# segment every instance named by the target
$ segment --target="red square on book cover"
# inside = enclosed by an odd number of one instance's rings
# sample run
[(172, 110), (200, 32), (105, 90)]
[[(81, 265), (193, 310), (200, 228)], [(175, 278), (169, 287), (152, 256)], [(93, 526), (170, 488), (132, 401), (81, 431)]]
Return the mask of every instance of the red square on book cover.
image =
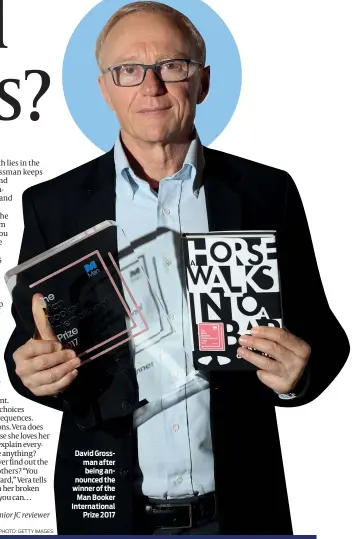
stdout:
[(198, 323), (198, 327), (199, 349), (202, 351), (225, 351), (224, 324), (216, 322), (215, 323), (209, 322)]

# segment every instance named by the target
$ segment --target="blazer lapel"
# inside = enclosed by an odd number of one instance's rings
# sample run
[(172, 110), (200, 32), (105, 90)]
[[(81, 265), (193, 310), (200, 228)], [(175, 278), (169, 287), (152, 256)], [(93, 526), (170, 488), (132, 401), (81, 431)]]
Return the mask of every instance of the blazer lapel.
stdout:
[(203, 174), (203, 178), (207, 210), (209, 229), (211, 231), (226, 231), (240, 230), (242, 227), (242, 202), (240, 194), (236, 190), (236, 184), (238, 179), (234, 167), (230, 167), (226, 159), (226, 154), (225, 154), (203, 147), (205, 164)]
[(80, 202), (77, 208), (76, 218), (78, 231), (81, 232), (106, 220), (116, 220), (115, 197), (116, 199), (115, 188), (115, 181), (116, 175), (114, 161), (114, 151), (112, 148), (108, 153), (104, 154), (94, 162), (90, 171), (82, 185), (80, 196)]

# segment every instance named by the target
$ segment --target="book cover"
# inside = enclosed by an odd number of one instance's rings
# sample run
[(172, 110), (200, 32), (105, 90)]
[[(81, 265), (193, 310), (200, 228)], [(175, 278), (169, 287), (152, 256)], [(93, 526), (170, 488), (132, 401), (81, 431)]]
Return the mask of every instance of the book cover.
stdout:
[(238, 356), (237, 351), (239, 345), (238, 340), (241, 335), (250, 333), (251, 328), (257, 325), (283, 326), (276, 235), (274, 231), (243, 231), (199, 234), (183, 234), (183, 247), (185, 274), (191, 333), (194, 367), (199, 370), (256, 370), (255, 366)]

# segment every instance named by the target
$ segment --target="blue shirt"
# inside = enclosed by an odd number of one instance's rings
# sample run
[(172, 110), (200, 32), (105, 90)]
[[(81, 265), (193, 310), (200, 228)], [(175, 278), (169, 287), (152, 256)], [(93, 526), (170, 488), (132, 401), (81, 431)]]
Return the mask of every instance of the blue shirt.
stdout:
[[(134, 417), (137, 430), (139, 464), (143, 478), (140, 486), (146, 496), (166, 499), (187, 497), (214, 491), (214, 467), (210, 428), (209, 407), (209, 391), (207, 383), (191, 379), (189, 383), (170, 394), (171, 380), (192, 372), (192, 357), (189, 318), (182, 274), (181, 234), (185, 232), (209, 232), (204, 191), (201, 180), (204, 163), (201, 143), (197, 135), (192, 141), (182, 167), (178, 172), (160, 181), (158, 195), (152, 190), (147, 182), (137, 177), (130, 166), (118, 137), (115, 147), (116, 187), (116, 221), (144, 264), (152, 286), (163, 303), (167, 319), (173, 327), (173, 331), (168, 331), (165, 323), (161, 346), (153, 348), (160, 350), (160, 365), (167, 365), (169, 370), (162, 373), (147, 347), (135, 354), (141, 397), (147, 396), (150, 404), (138, 410)], [(152, 318), (153, 305), (149, 303), (149, 313)], [(148, 310), (148, 301), (145, 297), (144, 308)]]

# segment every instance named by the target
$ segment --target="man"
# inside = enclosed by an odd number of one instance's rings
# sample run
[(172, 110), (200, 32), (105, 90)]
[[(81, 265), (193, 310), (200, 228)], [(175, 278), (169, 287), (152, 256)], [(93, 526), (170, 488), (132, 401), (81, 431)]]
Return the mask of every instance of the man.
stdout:
[[(274, 406), (296, 406), (308, 403), (322, 393), (340, 371), (350, 351), (347, 338), (328, 306), (320, 280), (304, 212), (297, 189), (286, 172), (202, 147), (194, 127), (196, 105), (202, 103), (209, 90), (210, 70), (205, 65), (205, 43), (190, 21), (168, 6), (153, 2), (137, 2), (124, 7), (110, 19), (98, 39), (96, 53), (101, 72), (99, 82), (103, 97), (117, 116), (122, 130), (112, 151), (58, 178), (26, 190), (23, 199), (25, 229), (20, 257), (21, 262), (106, 219), (116, 220), (136, 248), (152, 240), (159, 278), (164, 282), (165, 304), (174, 321), (175, 335), (163, 344), (176, 361), (184, 361), (183, 343), (187, 344), (182, 286), (178, 271), (180, 233), (228, 230), (277, 230), (285, 328), (259, 328), (241, 342), (240, 355), (259, 369), (249, 373), (211, 372), (208, 387), (152, 415), (135, 429), (132, 420), (137, 417), (138, 389), (131, 351), (126, 348), (115, 358), (93, 362), (76, 372), (80, 361), (40, 328), (43, 341), (28, 338), (15, 311), (16, 326), (5, 353), (10, 380), (19, 393), (35, 401), (64, 411), (57, 457), (55, 484), (59, 534), (203, 533), (238, 534), (292, 534), (292, 530)], [(70, 506), (78, 500), (72, 490), (76, 477), (86, 477), (75, 451), (112, 452), (114, 461), (114, 510), (107, 518), (86, 516)], [(272, 357), (264, 357), (247, 349), (255, 347)], [(56, 200), (55, 209), (46, 205), (48, 198)], [(332, 345), (325, 338), (331, 334)]]

